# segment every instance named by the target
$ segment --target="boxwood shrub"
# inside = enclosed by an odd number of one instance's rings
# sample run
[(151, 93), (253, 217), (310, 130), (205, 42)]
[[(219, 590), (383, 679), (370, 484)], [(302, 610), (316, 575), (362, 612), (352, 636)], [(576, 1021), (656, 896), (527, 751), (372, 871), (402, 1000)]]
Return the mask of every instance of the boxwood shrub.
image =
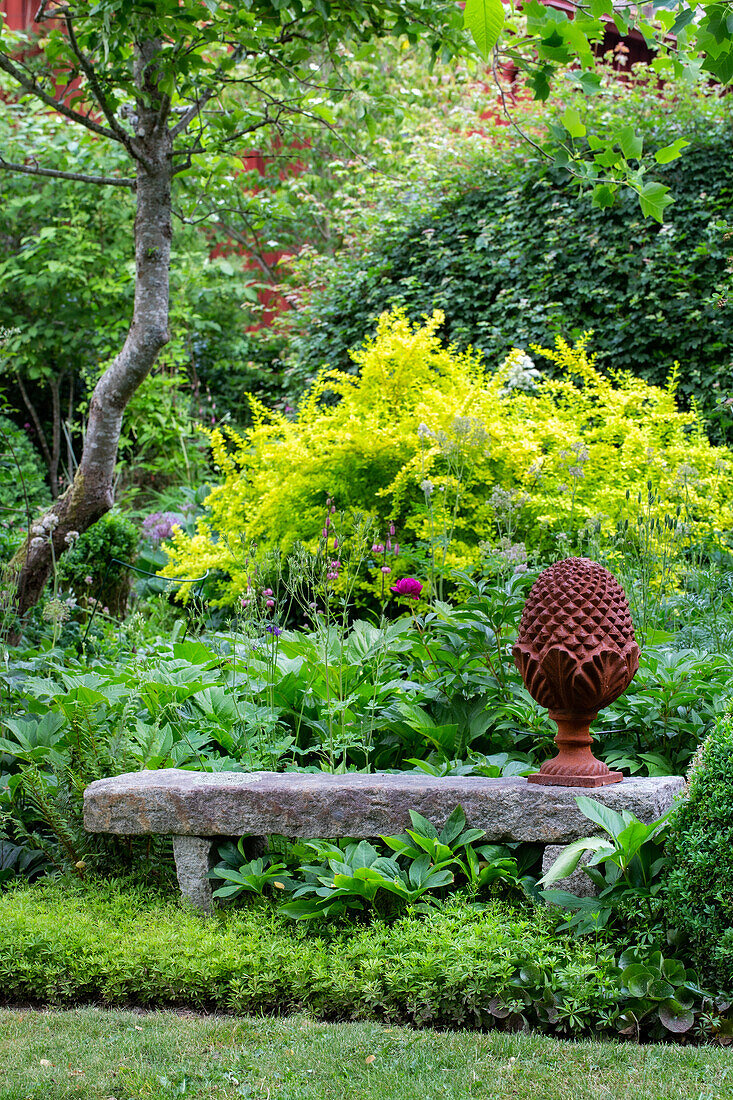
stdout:
[(669, 921), (683, 937), (702, 972), (712, 976), (726, 988), (733, 988), (733, 716), (722, 718), (697, 753), (689, 775), (687, 795), (672, 819), (668, 852), (670, 863), (666, 892)]

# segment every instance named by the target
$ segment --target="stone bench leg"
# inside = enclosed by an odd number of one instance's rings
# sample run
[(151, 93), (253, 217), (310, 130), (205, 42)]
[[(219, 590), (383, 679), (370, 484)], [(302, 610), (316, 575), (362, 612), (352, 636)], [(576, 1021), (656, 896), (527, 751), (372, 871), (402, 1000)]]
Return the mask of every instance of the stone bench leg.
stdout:
[(214, 847), (212, 839), (193, 836), (174, 835), (173, 840), (173, 849), (178, 881), (183, 897), (187, 899), (193, 907), (205, 915), (211, 915), (213, 908), (212, 889), (208, 874), (213, 863)]

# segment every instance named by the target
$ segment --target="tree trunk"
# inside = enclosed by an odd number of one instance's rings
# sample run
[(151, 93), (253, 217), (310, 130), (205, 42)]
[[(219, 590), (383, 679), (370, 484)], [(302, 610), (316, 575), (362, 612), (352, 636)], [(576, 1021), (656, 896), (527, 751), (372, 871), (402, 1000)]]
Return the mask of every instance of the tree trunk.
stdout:
[(137, 102), (137, 124), (135, 147), (137, 152), (135, 242), (136, 281), (132, 321), (122, 349), (96, 385), (91, 400), (83, 452), (71, 486), (29, 533), (28, 538), (11, 563), (17, 574), (16, 606), (20, 617), (39, 601), (54, 564), (48, 534), (50, 529), (57, 560), (74, 539), (66, 540), (71, 532), (83, 533), (113, 506), (113, 479), (123, 414), (129, 400), (150, 371), (162, 347), (168, 342), (169, 271), (172, 228), (171, 204), (172, 164), (172, 139), (167, 125), (168, 103), (157, 87), (156, 59), (160, 46), (156, 39), (136, 44), (134, 80), (141, 94)]

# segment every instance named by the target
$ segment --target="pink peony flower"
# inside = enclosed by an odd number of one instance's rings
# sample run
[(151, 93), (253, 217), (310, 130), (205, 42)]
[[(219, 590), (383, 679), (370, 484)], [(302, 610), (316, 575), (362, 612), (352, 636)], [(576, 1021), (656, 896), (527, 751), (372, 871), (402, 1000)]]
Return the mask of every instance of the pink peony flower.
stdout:
[(394, 585), (390, 587), (390, 591), (396, 596), (402, 596), (417, 600), (421, 595), (423, 588), (423, 584), (415, 578), (410, 577), (406, 577), (397, 581)]

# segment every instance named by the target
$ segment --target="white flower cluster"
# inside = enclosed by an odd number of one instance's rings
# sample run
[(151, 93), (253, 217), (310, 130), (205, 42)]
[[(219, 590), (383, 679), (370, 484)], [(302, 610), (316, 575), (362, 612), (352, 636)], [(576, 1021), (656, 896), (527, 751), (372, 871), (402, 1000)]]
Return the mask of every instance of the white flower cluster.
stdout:
[[(53, 531), (59, 524), (59, 517), (54, 513), (50, 513), (32, 526), (30, 532), (32, 537), (30, 541), (30, 546), (35, 549), (43, 546), (50, 537)], [(67, 546), (72, 547), (80, 537), (80, 533), (75, 530), (70, 530), (64, 537), (64, 541)]]
[(501, 369), (505, 387), (500, 392), (503, 397), (516, 390), (531, 392), (536, 389), (537, 381), (542, 377), (541, 373), (535, 366), (534, 362), (522, 349), (514, 348), (509, 354), (502, 365)]
[(56, 624), (59, 624), (68, 621), (70, 613), (70, 608), (66, 602), (56, 597), (52, 597), (44, 606), (42, 614), (44, 621)]

